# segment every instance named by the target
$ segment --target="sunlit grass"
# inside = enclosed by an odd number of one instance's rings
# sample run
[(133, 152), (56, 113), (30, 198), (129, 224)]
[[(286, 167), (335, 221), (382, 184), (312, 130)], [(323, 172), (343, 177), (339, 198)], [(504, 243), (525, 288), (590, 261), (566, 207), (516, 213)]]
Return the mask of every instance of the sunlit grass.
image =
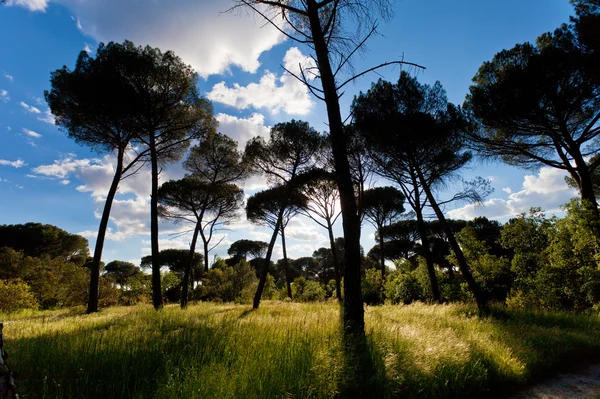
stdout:
[[(197, 304), (183, 311), (174, 305), (157, 312), (148, 306), (108, 308), (96, 315), (83, 315), (83, 309), (28, 313), (4, 317), (6, 344), (23, 398), (332, 398), (343, 392), (353, 366), (344, 354), (339, 328), (339, 309), (336, 304), (302, 304), (265, 301), (258, 311), (251, 311), (249, 306), (237, 305)], [(516, 384), (525, 383), (559, 367), (593, 358), (600, 353), (599, 319), (597, 315), (542, 314), (498, 311), (492, 316), (480, 318), (473, 307), (462, 305), (416, 305), (367, 307), (366, 317), (371, 375), (362, 377), (374, 387), (373, 396), (418, 398), (475, 397), (502, 392)]]

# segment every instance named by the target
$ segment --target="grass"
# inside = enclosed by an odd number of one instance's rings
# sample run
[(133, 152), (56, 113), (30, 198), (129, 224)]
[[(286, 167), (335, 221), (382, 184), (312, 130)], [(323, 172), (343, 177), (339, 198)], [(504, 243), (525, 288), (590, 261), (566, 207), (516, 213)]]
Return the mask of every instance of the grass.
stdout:
[(328, 398), (353, 393), (353, 387), (366, 387), (369, 397), (404, 398), (457, 398), (503, 396), (513, 387), (528, 383), (557, 370), (597, 359), (600, 354), (599, 315), (495, 311), (491, 316), (480, 318), (473, 307), (466, 305), (425, 305), (368, 307), (366, 313), (368, 343), (364, 355), (371, 371), (358, 380), (352, 373), (357, 361), (348, 357), (340, 336), (339, 309), (335, 304), (302, 304), (265, 301), (257, 312), (247, 306), (228, 304), (197, 304), (184, 311), (170, 305), (158, 313), (148, 306), (108, 308), (95, 315), (83, 315), (83, 308), (3, 316), (9, 363), (15, 373), (22, 398)]

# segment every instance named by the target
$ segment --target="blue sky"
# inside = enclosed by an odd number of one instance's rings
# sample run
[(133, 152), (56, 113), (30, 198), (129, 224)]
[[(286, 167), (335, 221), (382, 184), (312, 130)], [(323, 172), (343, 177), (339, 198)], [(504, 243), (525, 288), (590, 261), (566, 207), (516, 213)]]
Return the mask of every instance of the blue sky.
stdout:
[[(72, 67), (80, 50), (94, 52), (99, 42), (131, 40), (138, 44), (173, 50), (198, 71), (200, 92), (212, 100), (221, 131), (238, 140), (242, 149), (247, 140), (256, 135), (267, 135), (271, 125), (294, 118), (306, 120), (319, 131), (326, 130), (324, 105), (282, 69), (282, 64), (296, 70), (298, 63), (306, 63), (309, 50), (287, 40), (257, 17), (245, 12), (221, 14), (233, 4), (228, 0), (158, 0), (143, 2), (132, 0), (9, 0), (0, 12), (0, 223), (23, 223), (31, 221), (54, 224), (70, 232), (84, 234), (93, 246), (101, 211), (112, 173), (112, 156), (97, 154), (75, 143), (56, 127), (43, 99), (43, 91), (48, 89), (50, 72), (65, 65)], [(380, 35), (369, 41), (369, 51), (353, 60), (357, 71), (400, 57), (427, 67), (417, 75), (425, 83), (442, 82), (451, 101), (461, 104), (477, 68), (498, 51), (535, 38), (567, 21), (572, 9), (567, 0), (507, 0), (500, 2), (465, 0), (395, 1), (395, 16), (390, 22), (380, 24)], [(502, 221), (533, 206), (540, 206), (551, 213), (577, 193), (565, 186), (562, 172), (546, 168), (525, 171), (500, 164), (474, 164), (464, 174), (467, 179), (477, 176), (489, 177), (495, 190), (483, 206), (459, 205), (448, 209), (449, 216), (467, 218), (483, 215)], [(139, 262), (140, 257), (149, 253), (149, 173), (144, 172), (121, 183), (113, 210), (104, 255), (104, 261), (118, 259)], [(327, 246), (326, 232), (306, 219), (299, 218), (292, 221), (287, 233), (290, 257), (307, 256), (320, 246)], [(268, 240), (269, 232), (242, 219), (219, 237), (223, 240), (214, 253), (225, 256), (230, 243), (241, 238)], [(190, 236), (173, 236), (187, 226), (161, 223), (161, 248), (186, 248)], [(371, 73), (349, 86), (342, 100), (342, 114), (347, 115), (353, 95), (368, 88), (379, 76)], [(183, 173), (179, 164), (167, 168), (161, 179), (180, 178)], [(263, 179), (252, 178), (246, 185), (246, 194), (265, 187)], [(362, 242), (366, 251), (373, 245), (372, 229), (365, 225)], [(398, 78), (399, 67), (379, 71), (381, 77), (392, 81)], [(336, 228), (341, 236), (341, 222)]]

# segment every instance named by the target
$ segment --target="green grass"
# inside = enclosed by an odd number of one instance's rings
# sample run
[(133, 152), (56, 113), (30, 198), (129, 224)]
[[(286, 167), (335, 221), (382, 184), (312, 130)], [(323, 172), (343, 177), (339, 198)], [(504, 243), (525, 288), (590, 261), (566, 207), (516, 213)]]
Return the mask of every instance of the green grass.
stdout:
[[(479, 318), (473, 307), (465, 305), (425, 305), (368, 307), (366, 313), (368, 342), (360, 362), (349, 357), (341, 340), (339, 310), (335, 304), (302, 304), (265, 301), (258, 311), (250, 311), (248, 306), (207, 304), (194, 305), (184, 311), (170, 305), (158, 313), (148, 306), (110, 308), (94, 315), (84, 315), (82, 309), (38, 312), (3, 317), (5, 324), (6, 348), (23, 398), (332, 398), (341, 394), (350, 395), (359, 386), (372, 397), (445, 398), (489, 397), (493, 393), (500, 397), (515, 386), (533, 381), (558, 369), (597, 359), (600, 352), (599, 316), (552, 313), (520, 313), (497, 310), (491, 317)], [(359, 363), (371, 370), (360, 378), (352, 373)]]

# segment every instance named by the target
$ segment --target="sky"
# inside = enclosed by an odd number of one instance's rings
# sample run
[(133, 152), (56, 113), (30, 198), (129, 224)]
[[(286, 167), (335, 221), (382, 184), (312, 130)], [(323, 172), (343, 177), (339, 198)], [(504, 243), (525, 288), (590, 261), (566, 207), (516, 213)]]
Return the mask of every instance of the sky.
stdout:
[[(199, 74), (199, 92), (212, 101), (220, 131), (237, 140), (241, 150), (253, 136), (268, 137), (270, 127), (277, 123), (297, 119), (308, 121), (318, 131), (327, 131), (325, 105), (282, 68), (294, 71), (309, 63), (309, 49), (291, 41), (248, 10), (227, 11), (234, 3), (229, 0), (8, 0), (0, 9), (0, 224), (33, 222), (48, 223), (88, 238), (92, 251), (105, 198), (114, 170), (113, 154), (99, 154), (77, 144), (56, 126), (44, 98), (51, 72), (64, 66), (72, 69), (79, 53), (85, 50), (92, 55), (100, 42), (131, 40), (135, 43), (174, 51)], [(353, 65), (357, 72), (387, 61), (403, 59), (424, 66), (424, 70), (409, 69), (423, 83), (442, 82), (452, 103), (462, 104), (472, 78), (481, 64), (503, 49), (528, 41), (567, 22), (572, 10), (568, 0), (507, 0), (503, 1), (447, 0), (403, 0), (394, 2), (394, 16), (388, 21), (379, 21), (379, 35), (368, 40), (368, 50), (354, 58)], [(504, 221), (536, 205), (549, 213), (560, 213), (560, 206), (578, 194), (564, 183), (564, 172), (546, 167), (524, 170), (498, 163), (483, 163), (475, 161), (463, 172), (466, 180), (479, 176), (489, 179), (494, 191), (481, 205), (455, 204), (446, 208), (447, 216), (472, 220), (476, 215)], [(113, 207), (103, 254), (105, 263), (116, 259), (139, 263), (141, 257), (150, 253), (149, 170), (143, 171), (121, 182)], [(304, 217), (292, 219), (286, 231), (289, 257), (311, 256), (313, 251), (328, 244), (326, 231)], [(242, 238), (269, 241), (270, 230), (248, 223), (241, 213), (239, 220), (215, 238), (220, 242), (212, 254), (224, 257), (231, 243)], [(392, 67), (364, 76), (346, 87), (341, 102), (342, 115), (346, 118), (353, 97), (380, 77), (390, 81), (398, 80), (400, 67)], [(189, 248), (190, 236), (177, 234), (191, 227), (162, 220), (160, 227), (160, 248)], [(160, 182), (184, 177), (180, 162), (165, 167)], [(254, 177), (245, 183), (245, 194), (249, 195), (267, 187), (264, 178)], [(366, 252), (374, 245), (373, 229), (365, 223), (361, 242)], [(341, 236), (341, 217), (336, 226), (336, 236)], [(279, 244), (275, 249), (274, 258), (281, 257)], [(390, 184), (380, 180), (377, 185)]]

